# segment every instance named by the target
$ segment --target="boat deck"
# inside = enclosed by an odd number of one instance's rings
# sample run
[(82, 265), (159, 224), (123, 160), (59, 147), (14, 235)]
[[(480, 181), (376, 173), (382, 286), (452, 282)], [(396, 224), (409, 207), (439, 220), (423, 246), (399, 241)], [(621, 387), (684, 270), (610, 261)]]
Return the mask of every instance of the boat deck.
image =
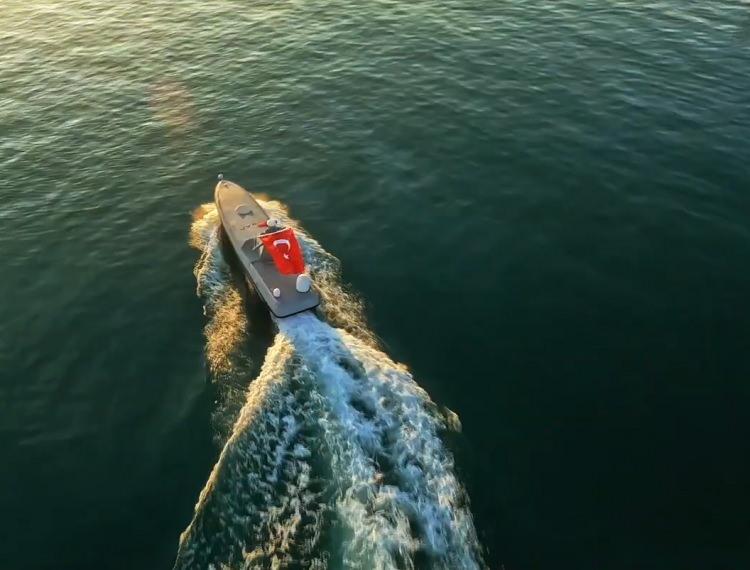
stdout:
[[(302, 293), (296, 290), (296, 275), (282, 275), (268, 254), (262, 254), (262, 249), (258, 247), (258, 237), (266, 228), (260, 225), (270, 218), (248, 191), (236, 184), (222, 179), (216, 186), (215, 201), (225, 232), (236, 252), (248, 280), (275, 316), (284, 317), (314, 308), (320, 303), (320, 297), (314, 286), (307, 292)], [(274, 288), (281, 292), (278, 298), (273, 295)]]

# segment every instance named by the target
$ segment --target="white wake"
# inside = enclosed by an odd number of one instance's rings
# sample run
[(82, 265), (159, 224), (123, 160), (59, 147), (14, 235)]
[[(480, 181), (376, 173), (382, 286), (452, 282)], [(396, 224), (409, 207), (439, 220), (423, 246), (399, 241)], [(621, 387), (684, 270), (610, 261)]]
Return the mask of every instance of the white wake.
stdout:
[[(380, 350), (362, 318), (361, 304), (340, 285), (337, 260), (293, 222), (279, 202), (264, 202), (264, 207), (296, 228), (315, 281), (322, 287), (324, 321), (310, 312), (275, 321), (278, 331), (257, 378), (249, 384), (244, 404), (196, 506), (194, 518), (181, 537), (175, 568), (480, 568), (483, 564), (466, 495), (455, 475), (452, 457), (441, 441), (440, 432), (456, 423), (444, 416), (403, 366), (395, 363)], [(234, 294), (239, 296), (221, 253), (215, 215), (210, 206), (204, 206), (203, 216), (193, 223), (193, 243), (203, 251), (196, 269), (198, 290), (207, 306), (207, 362), (223, 374), (239, 359), (248, 322), (240, 319)], [(226, 325), (231, 322), (242, 330), (236, 338)], [(212, 334), (222, 335), (222, 342), (212, 342)]]

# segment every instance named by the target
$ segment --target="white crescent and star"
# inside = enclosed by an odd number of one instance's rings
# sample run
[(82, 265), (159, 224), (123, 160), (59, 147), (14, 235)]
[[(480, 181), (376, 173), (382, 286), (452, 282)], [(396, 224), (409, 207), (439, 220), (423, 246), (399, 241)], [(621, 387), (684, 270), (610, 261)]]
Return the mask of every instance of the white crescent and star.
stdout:
[(291, 248), (291, 244), (289, 240), (285, 239), (279, 239), (273, 241), (273, 247), (277, 247), (282, 244), (287, 246), (286, 252), (282, 254), (285, 259), (290, 260), (289, 251), (290, 253)]

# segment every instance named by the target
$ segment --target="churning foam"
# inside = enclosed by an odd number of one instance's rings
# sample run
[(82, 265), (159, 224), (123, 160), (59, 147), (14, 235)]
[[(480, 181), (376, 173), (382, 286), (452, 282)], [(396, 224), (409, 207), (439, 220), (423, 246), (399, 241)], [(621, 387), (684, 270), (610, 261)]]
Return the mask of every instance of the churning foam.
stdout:
[[(194, 518), (181, 537), (175, 568), (433, 568), (480, 568), (483, 564), (465, 492), (454, 474), (452, 457), (442, 444), (439, 431), (456, 425), (455, 415), (441, 413), (405, 367), (395, 363), (380, 351), (365, 323), (360, 303), (340, 285), (338, 261), (300, 228), (278, 202), (267, 201), (262, 204), (274, 216), (295, 227), (314, 280), (321, 289), (325, 322), (309, 312), (276, 321), (278, 331), (258, 377), (249, 384), (244, 405), (196, 506)], [(193, 242), (203, 248), (196, 270), (199, 293), (207, 304), (207, 359), (212, 367), (212, 334), (229, 335), (221, 308), (233, 303), (229, 289), (235, 291), (220, 251), (215, 209), (204, 205), (203, 215), (193, 223)], [(231, 363), (240, 346), (222, 341), (221, 362)], [(246, 321), (232, 319), (245, 335)], [(196, 233), (209, 239), (195, 240)]]

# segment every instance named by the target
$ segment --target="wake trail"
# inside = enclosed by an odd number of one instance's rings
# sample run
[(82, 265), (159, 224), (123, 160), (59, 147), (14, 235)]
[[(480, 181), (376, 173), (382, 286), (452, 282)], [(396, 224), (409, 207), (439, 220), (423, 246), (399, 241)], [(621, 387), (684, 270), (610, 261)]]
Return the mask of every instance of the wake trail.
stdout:
[(325, 410), (320, 426), (329, 451), (333, 475), (338, 487), (336, 510), (352, 534), (346, 549), (348, 567), (364, 553), (368, 556), (366, 567), (414, 567), (414, 559), (420, 559), (434, 567), (455, 568), (477, 567), (478, 546), (465, 494), (453, 472), (453, 460), (441, 442), (439, 432), (447, 427), (427, 393), (418, 386), (406, 368), (393, 362), (383, 353), (343, 330), (333, 328), (309, 313), (278, 321), (280, 331), (288, 337), (312, 373), (316, 383), (325, 398)]
[[(465, 491), (455, 476), (452, 456), (441, 441), (440, 432), (455, 426), (455, 418), (442, 414), (405, 367), (394, 362), (379, 349), (364, 320), (361, 303), (340, 284), (338, 261), (300, 228), (279, 202), (265, 201), (263, 207), (296, 229), (313, 278), (321, 289), (323, 321), (310, 312), (275, 321), (278, 330), (260, 372), (249, 385), (241, 409), (196, 506), (194, 518), (181, 537), (175, 568), (484, 568)], [(203, 215), (194, 222), (193, 235), (208, 237), (192, 240), (202, 251), (196, 270), (199, 292), (207, 306), (207, 363), (222, 375), (238, 360), (247, 326), (235, 310), (234, 288), (221, 252), (217, 220), (211, 206), (203, 206)], [(224, 336), (222, 342), (212, 343), (211, 334)]]

